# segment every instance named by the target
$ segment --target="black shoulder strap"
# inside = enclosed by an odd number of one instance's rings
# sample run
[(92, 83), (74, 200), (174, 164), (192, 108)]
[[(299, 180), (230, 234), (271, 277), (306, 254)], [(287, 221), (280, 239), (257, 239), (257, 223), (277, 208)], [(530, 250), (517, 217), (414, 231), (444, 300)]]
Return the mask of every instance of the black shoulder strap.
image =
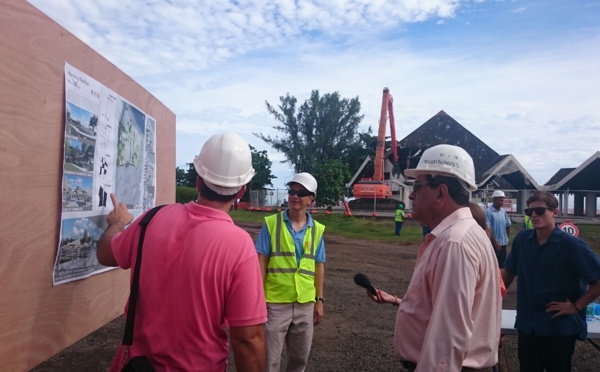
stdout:
[(133, 277), (131, 285), (128, 310), (123, 341), (123, 345), (132, 345), (133, 339), (133, 334), (135, 315), (138, 293), (140, 272), (142, 257), (142, 250), (146, 227), (157, 212), (165, 205), (155, 207), (146, 213), (139, 223), (141, 230), (138, 247), (136, 262), (133, 274)]

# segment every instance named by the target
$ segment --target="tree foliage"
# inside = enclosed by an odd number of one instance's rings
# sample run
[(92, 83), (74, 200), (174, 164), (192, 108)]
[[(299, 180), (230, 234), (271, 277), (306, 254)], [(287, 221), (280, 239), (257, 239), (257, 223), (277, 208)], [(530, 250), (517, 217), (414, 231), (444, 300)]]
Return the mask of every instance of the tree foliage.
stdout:
[(318, 183), (317, 200), (317, 205), (333, 205), (343, 198), (345, 191), (345, 183), (351, 176), (347, 165), (338, 159), (334, 159), (318, 164), (315, 170), (314, 176)]
[(178, 185), (177, 187), (176, 185), (176, 203), (187, 203), (189, 202), (197, 199), (197, 191), (195, 187), (182, 186)]
[(350, 152), (347, 162), (348, 169), (351, 174), (350, 178), (357, 171), (362, 164), (366, 157), (369, 156), (373, 159), (375, 155), (377, 143), (377, 136), (373, 136), (371, 127), (369, 127), (367, 132), (363, 132), (358, 134), (358, 141), (351, 145)]
[(347, 165), (353, 157), (352, 151), (361, 145), (358, 133), (358, 127), (364, 116), (359, 114), (361, 106), (358, 97), (350, 99), (341, 98), (338, 92), (320, 95), (318, 90), (313, 90), (309, 99), (297, 108), (297, 98), (288, 95), (280, 97), (280, 104), (276, 107), (265, 101), (268, 112), (280, 123), (272, 128), (282, 133), (282, 137), (253, 133), (258, 137), (285, 155), (287, 162), (291, 164), (296, 172), (308, 172), (315, 175), (318, 165), (336, 159)]
[(188, 186), (186, 181), (187, 181), (186, 177), (187, 177), (186, 171), (184, 169), (180, 168), (177, 165), (176, 170), (176, 186)]
[(268, 155), (266, 150), (258, 151), (254, 147), (250, 145), (250, 148), (252, 156), (252, 163), (254, 170), (255, 168), (256, 173), (252, 180), (251, 189), (257, 190), (258, 189), (262, 189), (268, 186), (273, 186), (272, 179), (278, 178), (271, 173), (272, 162), (269, 160)]
[(196, 184), (196, 178), (197, 174), (194, 167), (193, 163), (186, 163), (188, 169), (186, 170), (182, 168), (176, 167), (176, 186), (182, 186), (191, 187), (195, 188)]

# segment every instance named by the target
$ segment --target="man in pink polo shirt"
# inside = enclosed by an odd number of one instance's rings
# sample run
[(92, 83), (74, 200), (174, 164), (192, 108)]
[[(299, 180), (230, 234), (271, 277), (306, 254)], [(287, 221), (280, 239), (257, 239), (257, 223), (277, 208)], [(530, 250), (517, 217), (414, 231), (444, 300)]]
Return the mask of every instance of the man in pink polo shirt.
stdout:
[[(235, 133), (221, 133), (213, 136), (207, 141), (194, 161), (197, 177), (198, 200), (184, 205), (176, 204), (163, 207), (148, 225), (144, 242), (133, 341), (130, 356), (147, 355), (157, 371), (226, 371), (229, 351), (227, 336), (228, 329), (238, 371), (264, 371), (265, 356), (263, 324), (267, 319), (261, 272), (252, 240), (248, 233), (233, 224), (228, 212), (234, 200), (241, 198), (254, 174), (249, 145)], [(107, 266), (118, 266), (126, 270), (135, 266), (137, 247), (141, 227), (136, 223), (124, 229), (133, 219), (126, 206), (110, 194), (115, 208), (107, 217), (108, 227), (98, 242), (98, 261)], [(110, 371), (120, 371), (124, 363), (124, 350), (120, 347)]]
[(395, 350), (404, 367), (410, 371), (460, 371), (469, 372), (473, 371), (490, 372), (497, 363), (498, 347), (501, 324), (501, 295), (499, 289), (498, 264), (486, 233), (473, 218), (469, 206), (470, 192), (477, 190), (473, 161), (466, 151), (459, 147), (448, 145), (438, 145), (426, 150), (415, 169), (406, 169), (405, 175), (416, 179), (409, 197), (412, 202), (413, 218), (432, 229), (418, 253), (415, 269), (405, 296), (401, 299), (380, 290), (371, 296), (374, 301), (390, 303), (399, 306), (396, 320), (395, 337)]

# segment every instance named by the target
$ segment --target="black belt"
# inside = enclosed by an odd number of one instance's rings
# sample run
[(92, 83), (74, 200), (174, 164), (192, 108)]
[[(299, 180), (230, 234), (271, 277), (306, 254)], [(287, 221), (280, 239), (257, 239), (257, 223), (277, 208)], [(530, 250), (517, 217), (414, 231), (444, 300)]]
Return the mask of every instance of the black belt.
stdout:
[[(405, 361), (401, 360), (401, 365), (406, 369), (410, 371), (415, 371), (417, 367), (417, 364), (413, 362), (409, 361)], [(482, 372), (492, 371), (492, 368), (490, 367), (478, 369), (467, 367), (463, 367), (460, 371), (467, 372), (471, 372), (484, 371)]]

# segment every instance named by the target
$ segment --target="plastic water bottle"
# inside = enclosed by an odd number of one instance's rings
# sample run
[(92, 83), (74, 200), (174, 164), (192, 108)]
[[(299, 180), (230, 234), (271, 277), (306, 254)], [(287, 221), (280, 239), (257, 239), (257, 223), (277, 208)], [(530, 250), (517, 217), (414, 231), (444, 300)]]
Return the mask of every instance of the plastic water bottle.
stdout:
[[(596, 305), (593, 301), (592, 303), (588, 304), (586, 308), (586, 321), (593, 321), (596, 319), (595, 316), (595, 308), (597, 304)], [(600, 307), (599, 309), (599, 315), (600, 313)]]
[(594, 316), (595, 320), (600, 320), (600, 303), (598, 303), (598, 299), (594, 304), (593, 302), (594, 308)]
[(600, 320), (600, 297), (594, 301), (590, 304), (594, 305), (594, 316), (595, 320)]

